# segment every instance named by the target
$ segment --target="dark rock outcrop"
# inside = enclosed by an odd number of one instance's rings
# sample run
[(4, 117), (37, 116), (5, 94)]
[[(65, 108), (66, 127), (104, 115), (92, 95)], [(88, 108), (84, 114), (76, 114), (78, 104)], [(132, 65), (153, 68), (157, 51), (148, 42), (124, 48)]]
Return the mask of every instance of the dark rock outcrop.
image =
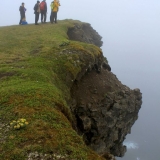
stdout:
[(105, 154), (110, 153), (116, 156), (122, 157), (126, 151), (126, 146), (123, 146), (123, 142), (127, 134), (130, 133), (132, 126), (138, 117), (138, 112), (141, 106), (142, 102), (142, 95), (139, 89), (132, 90), (126, 86), (121, 83), (112, 72), (104, 66), (102, 60), (101, 63), (102, 67), (99, 73), (94, 68), (81, 77), (73, 86), (71, 91), (73, 100), (72, 103), (71, 108), (77, 120), (77, 126), (79, 133), (83, 135), (85, 143), (89, 146), (95, 151), (101, 155)]
[(67, 33), (70, 40), (74, 40), (87, 43), (93, 44), (99, 47), (101, 47), (103, 43), (101, 40), (102, 38), (91, 26), (91, 25), (87, 23), (84, 23), (80, 25), (79, 24), (75, 24), (74, 27), (69, 28)]
[[(107, 60), (101, 52), (97, 58), (85, 57), (85, 65), (82, 70), (78, 73), (74, 83), (71, 90), (72, 100), (71, 109), (77, 121), (77, 130), (83, 137), (86, 144), (103, 157), (107, 157), (109, 152), (115, 156), (122, 157), (126, 151), (126, 146), (122, 145), (126, 135), (131, 132), (131, 128), (133, 124), (134, 124), (138, 117), (138, 113), (142, 103), (142, 95), (139, 89), (132, 90), (128, 87), (122, 84), (112, 72)], [(102, 45), (101, 36), (88, 24), (82, 24), (81, 26), (75, 23), (75, 27), (69, 28), (68, 33), (69, 39), (89, 43), (96, 45), (100, 47)], [(84, 59), (84, 54), (80, 53), (80, 59)]]

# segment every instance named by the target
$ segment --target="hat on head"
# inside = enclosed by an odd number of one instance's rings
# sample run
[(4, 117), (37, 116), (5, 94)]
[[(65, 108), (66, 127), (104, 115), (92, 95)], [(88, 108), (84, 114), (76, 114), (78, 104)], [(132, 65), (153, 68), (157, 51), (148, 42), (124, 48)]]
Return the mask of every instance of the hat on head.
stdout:
[(37, 1), (37, 3), (40, 3), (40, 1)]

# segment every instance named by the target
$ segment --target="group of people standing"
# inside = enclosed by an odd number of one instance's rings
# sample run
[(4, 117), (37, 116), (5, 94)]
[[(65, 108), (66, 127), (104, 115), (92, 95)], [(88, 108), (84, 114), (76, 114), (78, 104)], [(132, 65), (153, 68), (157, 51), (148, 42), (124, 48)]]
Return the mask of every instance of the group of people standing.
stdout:
[[(46, 23), (47, 15), (47, 5), (46, 0), (44, 0), (41, 2), (38, 0), (33, 9), (34, 9), (35, 19), (35, 25), (38, 25), (39, 18), (39, 14), (41, 14), (41, 23)], [(50, 7), (51, 7), (50, 22), (53, 23), (53, 22), (57, 23), (57, 13), (59, 10), (60, 3), (59, 0), (54, 0), (53, 2), (52, 0)], [(27, 24), (26, 20), (25, 11), (26, 13), (26, 8), (23, 6), (25, 5), (23, 2), (19, 9), (20, 13), (20, 21), (19, 23), (20, 25)]]

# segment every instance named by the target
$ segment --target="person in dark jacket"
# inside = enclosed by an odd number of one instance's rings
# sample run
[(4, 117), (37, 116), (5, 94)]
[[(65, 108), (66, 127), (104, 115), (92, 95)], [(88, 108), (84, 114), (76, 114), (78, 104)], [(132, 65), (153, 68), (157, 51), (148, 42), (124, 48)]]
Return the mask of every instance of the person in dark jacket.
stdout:
[(25, 17), (26, 8), (24, 7), (24, 3), (21, 3), (23, 4), (19, 7), (20, 15), (20, 20), (19, 24), (23, 23), (22, 22), (22, 18), (23, 20)]
[(38, 25), (39, 16), (40, 10), (40, 1), (37, 1), (37, 2), (34, 7), (35, 21), (35, 25)]
[(46, 0), (43, 0), (40, 4), (41, 18), (41, 23), (45, 23), (46, 21), (47, 9), (47, 5)]

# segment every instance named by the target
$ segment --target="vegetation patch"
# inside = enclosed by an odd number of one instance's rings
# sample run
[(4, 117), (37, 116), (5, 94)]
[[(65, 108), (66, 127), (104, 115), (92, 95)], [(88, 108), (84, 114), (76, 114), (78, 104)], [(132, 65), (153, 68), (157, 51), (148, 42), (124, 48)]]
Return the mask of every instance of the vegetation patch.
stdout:
[(93, 156), (95, 160), (102, 160), (102, 158), (92, 151), (84, 144), (83, 139), (73, 128), (73, 124), (74, 118), (71, 112), (68, 102), (70, 99), (70, 88), (78, 75), (86, 65), (86, 56), (87, 58), (87, 63), (96, 59), (97, 55), (101, 54), (101, 50), (96, 46), (89, 44), (85, 44), (82, 42), (68, 41), (68, 37), (67, 32), (68, 28), (74, 26), (74, 23), (82, 23), (78, 21), (65, 20), (59, 22), (57, 25), (45, 24), (38, 27), (34, 25), (1, 27), (0, 32), (0, 111), (0, 159), (17, 160), (25, 160), (30, 158), (36, 154), (37, 157), (42, 156), (58, 156), (67, 157), (68, 159), (87, 160), (93, 160)]
[(28, 122), (26, 121), (27, 120), (22, 118), (16, 121), (14, 119), (10, 124), (10, 126), (14, 129), (20, 129), (25, 128), (28, 124)]

